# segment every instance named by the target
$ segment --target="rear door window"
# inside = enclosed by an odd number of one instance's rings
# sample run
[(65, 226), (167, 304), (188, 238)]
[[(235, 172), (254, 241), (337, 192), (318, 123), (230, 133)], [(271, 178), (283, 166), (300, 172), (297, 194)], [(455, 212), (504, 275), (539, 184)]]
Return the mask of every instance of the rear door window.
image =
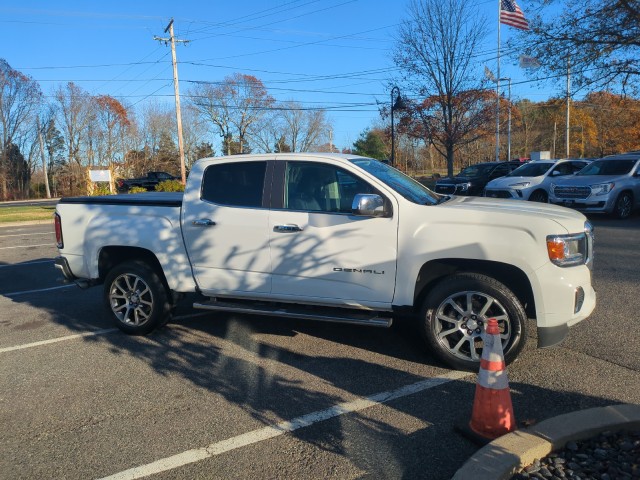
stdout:
[(263, 196), (267, 161), (258, 161), (256, 162), (240, 162), (209, 165), (205, 170), (201, 195), (201, 199), (221, 205), (241, 207), (251, 207), (258, 208), (263, 206)]

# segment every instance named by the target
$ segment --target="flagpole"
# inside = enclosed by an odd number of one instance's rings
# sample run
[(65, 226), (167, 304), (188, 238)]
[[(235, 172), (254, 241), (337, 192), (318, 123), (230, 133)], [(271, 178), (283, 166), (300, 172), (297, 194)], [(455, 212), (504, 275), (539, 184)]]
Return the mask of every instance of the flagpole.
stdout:
[(497, 47), (497, 67), (496, 90), (496, 94), (497, 98), (496, 103), (496, 134), (495, 161), (499, 161), (500, 157), (499, 135), (500, 127), (500, 80), (501, 76), (500, 67), (500, 45), (501, 41), (500, 36), (500, 24), (501, 4), (501, 0), (498, 0), (498, 34), (497, 38), (498, 42)]

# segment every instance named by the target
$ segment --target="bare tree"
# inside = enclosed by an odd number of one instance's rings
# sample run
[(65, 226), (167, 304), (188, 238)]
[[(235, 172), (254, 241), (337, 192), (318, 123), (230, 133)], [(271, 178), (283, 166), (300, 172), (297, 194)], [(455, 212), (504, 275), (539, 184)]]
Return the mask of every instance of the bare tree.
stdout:
[(200, 113), (218, 132), (223, 139), (226, 155), (231, 154), (232, 147), (236, 142), (238, 146), (238, 153), (243, 153), (246, 148), (251, 126), (258, 122), (275, 101), (268, 93), (262, 82), (254, 76), (236, 73), (231, 76), (225, 78), (221, 84), (217, 85), (202, 83), (195, 86), (189, 94), (191, 103)]
[[(78, 166), (83, 166), (90, 162), (91, 153), (90, 136), (87, 131), (94, 118), (93, 102), (91, 96), (80, 87), (71, 82), (63, 86), (61, 86), (55, 91), (54, 96), (58, 109), (59, 119), (59, 123), (64, 133), (67, 149), (67, 158), (70, 165), (73, 161)], [(82, 145), (84, 144), (88, 158), (84, 159), (81, 153)]]
[(583, 88), (593, 91), (598, 88), (611, 89), (620, 88), (623, 92), (629, 87), (635, 94), (640, 84), (640, 3), (636, 0), (529, 0), (526, 13), (531, 19), (529, 32), (522, 33), (511, 42), (512, 50), (518, 54), (526, 53), (537, 58), (542, 67), (535, 75), (564, 77), (570, 64), (573, 89)]
[(250, 140), (256, 150), (266, 153), (274, 152), (291, 151), (289, 147), (284, 145), (286, 140), (283, 135), (284, 129), (284, 122), (280, 111), (275, 109), (264, 114), (258, 121), (254, 122), (249, 131)]
[(9, 172), (12, 171), (9, 164), (12, 158), (17, 158), (17, 153), (9, 156), (10, 146), (19, 143), (19, 135), (26, 132), (34, 127), (33, 115), (39, 108), (42, 100), (40, 87), (37, 82), (30, 77), (12, 68), (4, 59), (0, 59), (0, 127), (2, 135), (2, 143), (0, 147), (0, 198), (6, 198), (8, 193)]
[(325, 111), (321, 110), (307, 110), (303, 109), (301, 104), (293, 101), (289, 101), (284, 104), (280, 114), (285, 128), (282, 134), (293, 152), (307, 152), (318, 146), (331, 127), (327, 121)]
[(260, 150), (266, 152), (276, 151), (281, 152), (308, 152), (319, 148), (325, 142), (328, 132), (332, 129), (324, 110), (310, 109), (304, 109), (300, 103), (290, 100), (272, 107), (272, 112), (263, 116), (256, 122), (252, 124), (249, 134), (253, 144)]
[(411, 91), (415, 92), (423, 99), (412, 112), (423, 123), (423, 136), (447, 159), (448, 173), (453, 175), (454, 151), (466, 142), (473, 141), (475, 132), (480, 124), (486, 121), (487, 110), (483, 107), (482, 80), (473, 60), (486, 34), (486, 24), (470, 0), (411, 0), (408, 11), (408, 18), (401, 24), (394, 59), (395, 63), (402, 71), (404, 82)]
[(188, 105), (182, 110), (183, 120), (183, 136), (185, 155), (185, 159), (186, 167), (190, 169), (194, 162), (199, 159), (202, 153), (202, 145), (206, 143), (207, 133), (207, 125), (200, 117), (197, 110), (192, 105)]
[(115, 162), (118, 155), (122, 154), (123, 148), (124, 136), (127, 128), (130, 124), (129, 113), (119, 100), (107, 95), (102, 95), (95, 98), (97, 132), (95, 138), (100, 140), (100, 144), (97, 147), (100, 152), (99, 159), (101, 164), (105, 164), (112, 167)]

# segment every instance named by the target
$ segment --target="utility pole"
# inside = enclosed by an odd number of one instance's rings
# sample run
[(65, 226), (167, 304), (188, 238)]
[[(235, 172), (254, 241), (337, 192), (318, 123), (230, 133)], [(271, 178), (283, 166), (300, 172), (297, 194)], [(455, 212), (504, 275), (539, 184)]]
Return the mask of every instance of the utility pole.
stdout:
[(186, 174), (182, 128), (180, 103), (179, 86), (177, 64), (175, 46), (175, 42), (188, 43), (188, 40), (183, 40), (175, 39), (173, 27), (174, 20), (172, 18), (166, 28), (165, 27), (164, 33), (169, 32), (169, 38), (163, 38), (154, 36), (154, 40), (162, 41), (166, 43), (170, 42), (171, 45), (173, 70), (176, 111), (178, 134), (178, 140), (181, 172), (181, 176), (183, 185), (186, 184)]
[(41, 127), (39, 121), (39, 115), (37, 115), (36, 120), (38, 135), (41, 156), (43, 167), (44, 179), (46, 191), (46, 195), (49, 200), (51, 198), (51, 194), (49, 186), (48, 173), (46, 160), (44, 152), (44, 146), (42, 136)]
[(570, 93), (570, 58), (568, 55), (567, 62), (567, 84), (566, 103), (567, 101), (566, 110), (566, 158), (569, 158), (570, 152), (570, 102), (571, 98)]

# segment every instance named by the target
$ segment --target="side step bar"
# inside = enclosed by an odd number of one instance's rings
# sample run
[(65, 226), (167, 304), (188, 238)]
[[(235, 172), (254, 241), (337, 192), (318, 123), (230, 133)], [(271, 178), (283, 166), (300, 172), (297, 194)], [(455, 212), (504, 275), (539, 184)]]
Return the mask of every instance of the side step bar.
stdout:
[(332, 308), (321, 309), (295, 305), (290, 305), (284, 306), (281, 304), (275, 305), (261, 304), (257, 305), (248, 303), (237, 303), (213, 300), (212, 301), (192, 304), (195, 309), (232, 312), (247, 314), (254, 314), (330, 322), (371, 326), (389, 328), (392, 324), (393, 319), (389, 317), (381, 317), (375, 312), (351, 310), (346, 309)]

